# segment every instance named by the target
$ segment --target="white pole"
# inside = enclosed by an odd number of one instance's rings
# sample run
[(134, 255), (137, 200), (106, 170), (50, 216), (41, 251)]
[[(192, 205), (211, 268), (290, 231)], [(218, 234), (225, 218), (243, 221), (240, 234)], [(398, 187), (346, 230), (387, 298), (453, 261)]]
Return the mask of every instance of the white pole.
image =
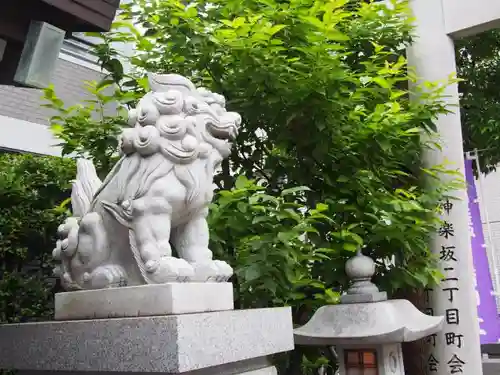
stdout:
[[(482, 375), (482, 366), (480, 346), (479, 326), (474, 285), (474, 274), (469, 227), (467, 189), (463, 186), (452, 193), (457, 199), (445, 203), (442, 226), (431, 242), (431, 250), (439, 257), (441, 270), (445, 278), (440, 285), (429, 291), (429, 313), (446, 317), (443, 331), (429, 339), (429, 353), (426, 359), (428, 375)], [(442, 0), (409, 0), (416, 19), (416, 39), (407, 52), (409, 65), (414, 68), (417, 76), (426, 81), (446, 81), (456, 70), (454, 43), (446, 33), (444, 19)], [(446, 101), (453, 113), (439, 116), (436, 122), (442, 149), (424, 150), (423, 161), (428, 166), (447, 164), (451, 168), (465, 175), (460, 115), (458, 107), (459, 97), (457, 83), (447, 87), (445, 91)], [(445, 181), (452, 177), (445, 174), (440, 177)]]

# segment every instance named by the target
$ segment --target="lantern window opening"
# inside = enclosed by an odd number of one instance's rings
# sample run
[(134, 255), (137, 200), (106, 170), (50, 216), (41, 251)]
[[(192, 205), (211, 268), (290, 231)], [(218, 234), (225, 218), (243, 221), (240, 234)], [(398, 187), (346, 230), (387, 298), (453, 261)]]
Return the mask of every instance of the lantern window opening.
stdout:
[(377, 354), (376, 350), (370, 349), (352, 349), (348, 350), (344, 350), (344, 358), (346, 371), (346, 375), (378, 375), (378, 371)]

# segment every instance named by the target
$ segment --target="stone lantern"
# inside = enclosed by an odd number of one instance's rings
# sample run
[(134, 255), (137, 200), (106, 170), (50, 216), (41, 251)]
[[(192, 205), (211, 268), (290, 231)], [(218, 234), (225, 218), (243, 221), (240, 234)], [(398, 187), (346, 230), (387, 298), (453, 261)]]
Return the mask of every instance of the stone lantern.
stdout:
[(382, 292), (370, 281), (375, 272), (375, 264), (372, 259), (359, 252), (346, 263), (346, 272), (352, 283), (346, 294), (341, 296), (339, 305), (323, 306), (316, 312), (308, 323), (294, 331), (296, 345), (334, 346), (339, 360), (339, 375), (404, 375), (401, 342), (415, 341), (442, 330), (443, 317), (425, 315), (406, 299), (387, 300), (387, 292)]

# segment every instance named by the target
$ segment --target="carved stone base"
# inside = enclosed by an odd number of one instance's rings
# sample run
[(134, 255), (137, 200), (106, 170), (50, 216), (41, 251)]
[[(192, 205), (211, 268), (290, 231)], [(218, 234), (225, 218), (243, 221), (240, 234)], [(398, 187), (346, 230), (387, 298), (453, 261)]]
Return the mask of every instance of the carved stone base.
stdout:
[(195, 373), (201, 375), (275, 375), (275, 369), (265, 358), (277, 353), (288, 351), (294, 348), (291, 308), (270, 308), (266, 309), (238, 310), (163, 316), (29, 323), (0, 325), (0, 369), (13, 369), (28, 371), (40, 371), (79, 375), (103, 374), (116, 375), (147, 373), (170, 374)]
[(55, 320), (80, 320), (106, 318), (115, 318), (180, 314), (230, 310), (234, 308), (232, 283), (216, 283), (206, 282), (204, 283), (178, 283), (156, 284), (115, 288), (58, 293), (55, 297)]

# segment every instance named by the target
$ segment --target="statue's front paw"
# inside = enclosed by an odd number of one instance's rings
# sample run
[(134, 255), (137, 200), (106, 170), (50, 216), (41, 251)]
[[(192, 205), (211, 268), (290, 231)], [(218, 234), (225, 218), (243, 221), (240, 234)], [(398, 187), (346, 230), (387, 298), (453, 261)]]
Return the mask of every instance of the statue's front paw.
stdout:
[(55, 260), (61, 260), (62, 256), (69, 258), (73, 257), (74, 253), (75, 253), (78, 246), (78, 236), (79, 226), (78, 221), (75, 217), (70, 217), (65, 220), (65, 222), (58, 227), (58, 235), (60, 239), (56, 242), (56, 247), (53, 251), (52, 255)]
[(227, 282), (232, 275), (233, 274), (233, 270), (230, 265), (226, 262), (218, 260), (212, 260), (207, 262), (193, 263), (192, 265), (194, 269), (194, 276), (192, 281), (199, 282)]
[(227, 262), (219, 260), (215, 260), (214, 262), (217, 266), (219, 271), (218, 272), (218, 276), (217, 281), (220, 282), (226, 282), (230, 279), (234, 272), (233, 269)]
[(146, 266), (146, 270), (149, 274), (149, 278), (156, 283), (183, 282), (192, 279), (194, 275), (193, 267), (187, 262), (185, 260), (173, 257), (163, 257), (159, 259), (160, 260), (147, 262)]

